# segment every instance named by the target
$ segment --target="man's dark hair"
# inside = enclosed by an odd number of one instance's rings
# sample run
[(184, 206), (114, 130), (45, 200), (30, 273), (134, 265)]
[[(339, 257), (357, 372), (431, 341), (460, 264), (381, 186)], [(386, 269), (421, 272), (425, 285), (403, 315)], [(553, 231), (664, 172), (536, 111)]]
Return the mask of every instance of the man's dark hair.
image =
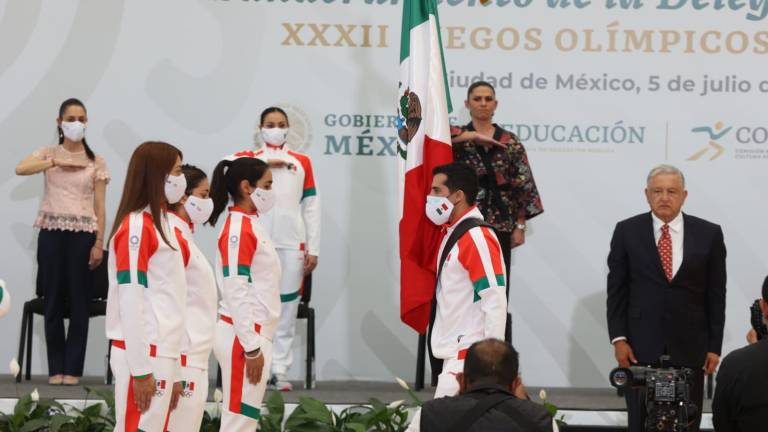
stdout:
[(519, 354), (511, 345), (500, 340), (494, 339), (484, 339), (471, 345), (466, 354), (463, 371), (465, 382), (470, 385), (479, 381), (490, 382), (503, 386), (510, 386), (518, 376), (519, 368)]
[(451, 193), (460, 190), (464, 192), (468, 205), (475, 205), (479, 187), (477, 176), (474, 170), (466, 164), (453, 162), (452, 163), (435, 167), (432, 172), (433, 176), (440, 174), (444, 174), (447, 178), (445, 184)]
[(486, 81), (476, 81), (469, 86), (467, 93), (467, 99), (469, 99), (471, 94), (476, 88), (484, 86), (490, 88), (495, 96), (495, 89), (493, 85)]
[(768, 302), (768, 276), (767, 276), (764, 281), (762, 288), (762, 299), (767, 302)]

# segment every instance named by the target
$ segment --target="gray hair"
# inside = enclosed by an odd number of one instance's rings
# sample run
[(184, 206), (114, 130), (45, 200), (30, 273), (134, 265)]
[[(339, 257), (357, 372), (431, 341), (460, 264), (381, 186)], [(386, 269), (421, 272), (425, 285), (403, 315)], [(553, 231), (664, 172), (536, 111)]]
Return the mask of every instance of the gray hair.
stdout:
[(683, 189), (685, 189), (685, 178), (681, 170), (674, 166), (666, 164), (662, 164), (653, 168), (649, 173), (647, 177), (647, 185), (649, 185), (653, 177), (662, 174), (671, 174), (678, 175), (682, 182)]

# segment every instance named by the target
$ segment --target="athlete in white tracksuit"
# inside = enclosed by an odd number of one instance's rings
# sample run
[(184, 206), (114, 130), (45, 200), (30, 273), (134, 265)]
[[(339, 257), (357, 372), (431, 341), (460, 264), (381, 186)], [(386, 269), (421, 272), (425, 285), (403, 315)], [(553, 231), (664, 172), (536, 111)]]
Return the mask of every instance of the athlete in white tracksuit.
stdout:
[(214, 353), (221, 366), (224, 395), (221, 430), (231, 432), (252, 431), (256, 429), (261, 415), (261, 406), (266, 389), (272, 357), (272, 342), (278, 323), (280, 311), (280, 297), (279, 288), (281, 269), (277, 254), (269, 236), (259, 222), (260, 216), (269, 212), (274, 201), (271, 194), (272, 175), (265, 162), (252, 158), (239, 158), (232, 161), (226, 160), (220, 162), (214, 171), (210, 194), (214, 202), (214, 209), (209, 221), (214, 225), (231, 196), (235, 205), (229, 208), (228, 214), (218, 238), (216, 268), (215, 273), (221, 297), (214, 347)]
[[(266, 129), (264, 119), (262, 115), (262, 135), (266, 146), (256, 151), (243, 151), (229, 157), (228, 159), (239, 157), (256, 157), (268, 163), (271, 167), (274, 183), (275, 205), (272, 211), (260, 220), (272, 239), (280, 260), (282, 269), (282, 278), (280, 287), (281, 309), (280, 320), (273, 344), (272, 374), (273, 382), (280, 391), (292, 389), (285, 377), (293, 362), (292, 344), (295, 336), (297, 311), (301, 296), (302, 282), (306, 272), (312, 269), (306, 264), (319, 257), (321, 209), (311, 161), (307, 155), (287, 149), (286, 144), (287, 129), (274, 128)], [(271, 115), (279, 114), (272, 110)], [(285, 115), (278, 116), (285, 119)]]
[[(198, 431), (202, 421), (208, 393), (208, 360), (213, 347), (217, 314), (217, 301), (216, 282), (212, 268), (203, 254), (194, 242), (193, 234), (194, 224), (188, 220), (189, 216), (185, 210), (186, 218), (172, 212), (168, 213), (169, 222), (179, 243), (185, 264), (187, 286), (185, 334), (182, 342), (180, 379), (183, 389), (176, 409), (171, 412), (166, 432)], [(189, 199), (187, 204), (194, 205), (205, 200)]]

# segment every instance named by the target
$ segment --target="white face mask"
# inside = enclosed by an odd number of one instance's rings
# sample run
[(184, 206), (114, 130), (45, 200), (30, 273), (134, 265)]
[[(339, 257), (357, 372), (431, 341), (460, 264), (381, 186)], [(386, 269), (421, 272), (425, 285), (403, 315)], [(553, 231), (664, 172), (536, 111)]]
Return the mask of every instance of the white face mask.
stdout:
[(61, 125), (62, 132), (65, 137), (71, 141), (76, 142), (80, 142), (84, 138), (85, 130), (85, 124), (78, 121), (72, 122), (62, 122)]
[(447, 223), (453, 210), (454, 206), (448, 199), (447, 197), (442, 197), (429, 195), (427, 198), (425, 209), (427, 217), (436, 225), (442, 225)]
[(264, 142), (270, 145), (275, 146), (280, 146), (284, 144), (287, 140), (288, 128), (261, 128), (261, 135)]
[(176, 176), (172, 175), (168, 175), (166, 178), (165, 187), (165, 194), (169, 204), (173, 204), (178, 203), (185, 194), (185, 192), (187, 185), (185, 175), (181, 174)]
[(205, 199), (194, 196), (189, 196), (185, 202), (184, 207), (192, 223), (197, 224), (205, 223), (213, 212), (214, 206), (213, 200), (210, 197)]
[(273, 207), (275, 203), (275, 199), (274, 194), (272, 190), (268, 190), (257, 188), (250, 194), (250, 198), (260, 214), (264, 214), (270, 211)]

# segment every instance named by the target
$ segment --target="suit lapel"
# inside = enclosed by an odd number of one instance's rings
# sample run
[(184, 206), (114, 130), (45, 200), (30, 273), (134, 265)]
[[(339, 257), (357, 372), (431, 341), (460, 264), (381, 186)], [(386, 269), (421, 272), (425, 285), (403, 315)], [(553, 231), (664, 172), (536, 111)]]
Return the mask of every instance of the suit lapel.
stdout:
[(655, 264), (656, 269), (662, 279), (666, 280), (666, 276), (662, 267), (661, 260), (655, 238), (654, 228), (652, 214), (650, 211), (646, 218), (646, 222), (643, 230), (644, 232), (644, 241), (649, 247), (649, 252), (653, 258), (652, 260)]

